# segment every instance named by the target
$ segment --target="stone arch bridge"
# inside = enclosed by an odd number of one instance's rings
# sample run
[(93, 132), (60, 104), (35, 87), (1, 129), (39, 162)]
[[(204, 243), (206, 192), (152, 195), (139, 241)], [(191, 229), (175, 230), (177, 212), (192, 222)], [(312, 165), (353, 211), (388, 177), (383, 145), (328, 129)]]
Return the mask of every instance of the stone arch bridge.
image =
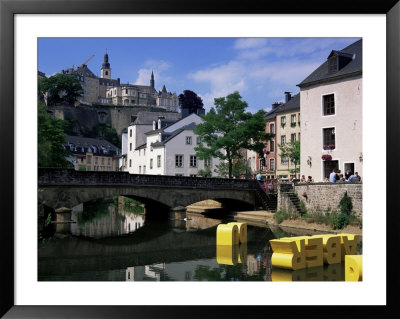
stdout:
[(257, 181), (251, 180), (193, 177), (153, 175), (138, 175), (121, 172), (78, 171), (71, 169), (45, 168), (38, 168), (38, 200), (45, 205), (54, 209), (65, 207), (70, 208), (87, 201), (121, 195), (137, 199), (145, 204), (147, 208), (156, 207), (172, 208), (182, 206), (184, 207), (203, 200), (212, 199), (222, 203), (223, 207), (237, 209), (253, 209), (258, 206), (266, 206), (262, 196), (266, 194), (261, 192)]

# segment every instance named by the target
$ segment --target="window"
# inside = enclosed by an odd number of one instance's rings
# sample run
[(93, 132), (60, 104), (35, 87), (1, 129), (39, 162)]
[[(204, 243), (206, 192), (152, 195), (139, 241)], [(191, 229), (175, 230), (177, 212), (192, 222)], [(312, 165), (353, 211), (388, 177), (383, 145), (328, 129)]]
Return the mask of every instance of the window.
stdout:
[(108, 71), (105, 71), (105, 75), (108, 75)]
[(330, 150), (335, 149), (335, 128), (326, 128), (324, 129), (323, 130), (323, 149), (326, 150)]
[(129, 167), (132, 167), (132, 160), (130, 158), (129, 163)]
[(144, 149), (143, 152), (143, 156), (147, 155), (146, 154), (146, 149)]
[(132, 151), (132, 143), (130, 143), (130, 151)]
[(143, 174), (146, 174), (146, 165), (144, 165), (143, 168)]
[(141, 174), (142, 168), (143, 167), (139, 166), (139, 174)]
[(211, 165), (211, 159), (210, 158), (206, 158), (204, 161), (204, 166), (206, 167), (210, 167)]
[(188, 136), (187, 138), (186, 136), (186, 144), (191, 145), (192, 143), (192, 137)]
[(275, 170), (275, 159), (270, 159), (270, 170)]
[(128, 89), (127, 90), (126, 88), (125, 93), (128, 94)]
[(201, 144), (202, 140), (201, 141), (201, 137), (197, 137), (197, 143), (198, 145)]
[(286, 142), (286, 137), (287, 136), (283, 135), (281, 137), (281, 143), (283, 146)]
[(197, 167), (197, 157), (193, 155), (191, 155), (190, 158), (190, 167)]
[(176, 155), (175, 158), (175, 166), (178, 167), (183, 167), (183, 155)]
[(150, 159), (150, 169), (153, 169), (153, 159)]
[(108, 160), (108, 165), (111, 165), (111, 161), (109, 157)]
[(334, 94), (329, 94), (331, 95), (327, 95), (323, 96), (323, 114), (324, 116), (329, 115), (334, 115), (335, 113), (335, 109)]
[(176, 173), (175, 176), (182, 176), (184, 175), (180, 173)]
[(291, 142), (295, 142), (296, 140), (296, 134), (294, 133), (295, 134), (291, 134)]
[(130, 137), (132, 137), (132, 129), (130, 129)]
[(91, 164), (91, 161), (92, 157), (91, 156), (87, 156), (87, 163), (90, 164)]
[(296, 123), (296, 114), (292, 114), (291, 117), (291, 123)]
[(274, 142), (272, 139), (270, 142), (270, 152), (274, 152)]
[(281, 159), (281, 164), (284, 164), (282, 165), (288, 164), (287, 157), (286, 156), (282, 156)]
[(158, 155), (157, 158), (157, 167), (161, 167), (161, 155)]
[(275, 134), (275, 124), (270, 124), (270, 133)]
[(195, 174), (191, 174), (188, 176), (193, 177), (197, 177), (197, 175)]
[(104, 158), (101, 159), (101, 164), (104, 165)]
[(328, 63), (329, 65), (329, 73), (336, 73), (338, 70), (338, 57), (336, 56), (334, 56), (330, 58)]
[(97, 157), (93, 158), (95, 159), (95, 164), (98, 164), (98, 158)]
[(286, 116), (282, 116), (281, 119), (281, 125), (283, 125), (283, 127), (286, 123)]

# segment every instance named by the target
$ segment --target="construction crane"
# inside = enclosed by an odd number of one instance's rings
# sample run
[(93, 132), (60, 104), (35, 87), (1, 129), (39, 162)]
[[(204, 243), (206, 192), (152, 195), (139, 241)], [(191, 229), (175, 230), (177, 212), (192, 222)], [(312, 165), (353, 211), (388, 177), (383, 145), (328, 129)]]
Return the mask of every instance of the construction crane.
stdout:
[(87, 62), (91, 60), (95, 55), (93, 53), (89, 58), (82, 63), (82, 66), (87, 64)]

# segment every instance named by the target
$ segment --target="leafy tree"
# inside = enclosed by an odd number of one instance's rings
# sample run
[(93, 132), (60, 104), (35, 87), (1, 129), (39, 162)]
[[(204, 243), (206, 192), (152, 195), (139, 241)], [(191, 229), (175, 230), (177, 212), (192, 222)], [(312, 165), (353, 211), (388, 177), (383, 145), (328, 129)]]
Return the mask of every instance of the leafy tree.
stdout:
[(192, 113), (196, 113), (197, 115), (197, 110), (203, 108), (203, 102), (201, 98), (194, 92), (190, 90), (184, 90), (182, 94), (179, 95), (179, 105), (181, 109), (187, 109), (189, 110), (188, 114)]
[(283, 144), (278, 145), (281, 152), (281, 157), (286, 157), (288, 160), (288, 168), (289, 166), (289, 160), (295, 165), (295, 169), (291, 171), (296, 175), (296, 174), (299, 170), (300, 169), (296, 167), (300, 164), (300, 142), (298, 141), (291, 142)]
[(79, 81), (72, 75), (61, 74), (57, 74), (47, 78), (40, 78), (38, 81), (38, 87), (40, 95), (42, 101), (47, 94), (47, 105), (54, 105), (55, 103), (66, 102), (72, 104), (76, 101), (79, 96), (82, 96), (83, 90), (81, 85)]
[(101, 138), (108, 141), (109, 142), (118, 147), (119, 143), (119, 138), (117, 133), (115, 129), (110, 126), (112, 125), (108, 124), (100, 124), (92, 128), (94, 129), (90, 132), (88, 133), (89, 137), (94, 138)]
[(195, 130), (195, 133), (201, 136), (202, 143), (195, 148), (197, 156), (201, 159), (212, 157), (216, 157), (223, 161), (227, 161), (228, 169), (227, 177), (232, 178), (233, 174), (233, 167), (235, 162), (239, 162), (242, 157), (240, 150), (245, 149), (253, 150), (263, 155), (264, 143), (275, 135), (265, 133), (265, 121), (264, 116), (265, 112), (261, 110), (254, 114), (245, 111), (248, 106), (246, 102), (241, 100), (240, 92), (234, 92), (226, 97), (216, 98), (214, 102), (215, 106), (206, 115), (202, 116), (204, 122), (198, 125)]
[(47, 112), (47, 108), (44, 102), (38, 102), (38, 167), (73, 167), (72, 163), (68, 162), (65, 158), (70, 153), (64, 149), (62, 145), (65, 141), (65, 135), (63, 131), (62, 121), (56, 118), (54, 118)]
[[(246, 170), (248, 169), (247, 165), (243, 161), (237, 160), (239, 161), (234, 161), (232, 165), (232, 176), (236, 178), (238, 178), (243, 175), (246, 174)], [(220, 162), (216, 167), (215, 172), (217, 172), (218, 176), (226, 178), (229, 174), (229, 166), (228, 162)]]
[(212, 173), (210, 168), (208, 167), (203, 170), (204, 169), (202, 169), (198, 171), (198, 175), (202, 177), (212, 177)]

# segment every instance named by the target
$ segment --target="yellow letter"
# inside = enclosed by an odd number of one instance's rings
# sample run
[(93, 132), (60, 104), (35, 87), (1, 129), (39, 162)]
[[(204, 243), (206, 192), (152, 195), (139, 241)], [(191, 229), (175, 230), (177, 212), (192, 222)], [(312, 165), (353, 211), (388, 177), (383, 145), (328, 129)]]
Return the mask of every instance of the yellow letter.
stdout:
[(217, 228), (217, 245), (234, 245), (239, 244), (238, 228), (237, 225), (225, 224), (219, 224)]
[(362, 255), (346, 255), (345, 258), (345, 281), (362, 281)]
[(306, 266), (307, 268), (312, 267), (322, 266), (323, 264), (323, 243), (322, 238), (310, 238), (306, 240), (306, 248), (305, 252), (306, 258)]
[(271, 262), (273, 266), (278, 267), (295, 270), (305, 268), (305, 239), (296, 240), (292, 240), (289, 238), (282, 240), (270, 240), (271, 248), (273, 249), (273, 253), (271, 258)]
[(359, 235), (351, 234), (338, 234), (341, 238), (341, 248), (342, 260), (344, 260), (344, 256), (347, 255), (355, 255), (357, 247), (360, 237)]

